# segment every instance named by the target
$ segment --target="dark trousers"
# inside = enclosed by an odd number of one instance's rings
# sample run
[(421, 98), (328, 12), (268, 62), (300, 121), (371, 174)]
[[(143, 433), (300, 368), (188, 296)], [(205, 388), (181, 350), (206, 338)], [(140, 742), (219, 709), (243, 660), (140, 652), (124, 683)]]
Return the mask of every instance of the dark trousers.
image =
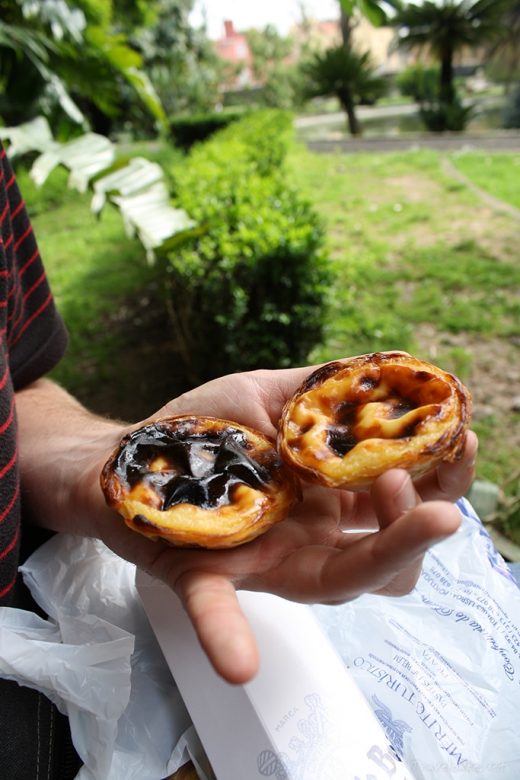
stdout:
[[(0, 780), (73, 780), (82, 765), (72, 743), (68, 718), (60, 713), (55, 706), (46, 696), (35, 690), (21, 686), (10, 680), (0, 679)], [(42, 612), (19, 577), (12, 597), (11, 606), (32, 611), (44, 617)], [(22, 561), (44, 538), (32, 538), (30, 547), (23, 550)]]

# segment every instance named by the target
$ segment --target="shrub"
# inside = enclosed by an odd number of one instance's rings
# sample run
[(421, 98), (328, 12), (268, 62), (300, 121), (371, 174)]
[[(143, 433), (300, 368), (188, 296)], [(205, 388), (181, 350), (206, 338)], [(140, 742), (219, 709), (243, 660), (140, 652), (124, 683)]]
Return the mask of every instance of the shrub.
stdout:
[(437, 97), (439, 90), (439, 66), (433, 66), (427, 67), (420, 64), (416, 64), (408, 67), (396, 77), (396, 85), (402, 94), (411, 98), (420, 104), (433, 100)]
[(208, 113), (173, 117), (169, 121), (170, 136), (176, 145), (183, 149), (188, 150), (196, 143), (207, 139), (216, 132), (224, 128), (240, 119), (244, 116), (244, 111), (240, 109)]
[(520, 86), (513, 93), (504, 111), (503, 126), (506, 129), (513, 129), (520, 128)]
[(474, 106), (464, 106), (457, 96), (451, 101), (434, 100), (420, 108), (420, 114), (421, 118), (428, 129), (433, 132), (448, 132), (446, 131), (458, 132), (463, 131), (467, 126), (473, 114), (474, 110)]
[(322, 335), (329, 272), (324, 250), (324, 233), (320, 222), (309, 204), (287, 180), (283, 168), (283, 159), (288, 147), (287, 114), (265, 111), (249, 117), (216, 135), (213, 139), (195, 148), (181, 168), (176, 168), (173, 175), (177, 201), (201, 226), (189, 242), (168, 253), (168, 288), (174, 340), (185, 371), (192, 384), (229, 372), (264, 367), (283, 367), (303, 362)]
[(215, 157), (219, 157), (222, 164), (229, 164), (229, 151), (224, 144), (230, 143), (234, 144), (233, 153), (238, 161), (249, 161), (259, 175), (266, 175), (279, 171), (285, 160), (293, 135), (292, 114), (288, 111), (263, 109), (253, 113), (243, 118), (240, 122), (229, 126), (219, 134), (218, 143), (214, 144), (208, 153)]

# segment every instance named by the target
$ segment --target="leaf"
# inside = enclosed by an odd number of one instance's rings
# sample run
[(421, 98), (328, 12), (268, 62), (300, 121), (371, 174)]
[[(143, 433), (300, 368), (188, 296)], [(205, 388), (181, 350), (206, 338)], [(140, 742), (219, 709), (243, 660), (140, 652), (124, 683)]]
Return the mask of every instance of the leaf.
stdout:
[(355, 0), (340, 0), (340, 5), (345, 14), (348, 16), (352, 15), (353, 11), (357, 4)]
[(71, 8), (64, 2), (56, 2), (36, 3), (31, 0), (19, 0), (22, 10), (23, 16), (29, 19), (37, 18), (41, 24), (50, 26), (53, 36), (56, 40), (60, 40), (66, 36), (72, 38), (76, 43), (81, 44), (83, 40), (83, 35), (86, 25), (86, 19), (82, 10), (75, 8)]
[(117, 193), (123, 196), (133, 195), (155, 184), (163, 179), (164, 175), (160, 166), (144, 158), (137, 157), (128, 161), (126, 165), (108, 173), (104, 176), (96, 179), (93, 185), (94, 195), (91, 205), (93, 213), (99, 213), (105, 204), (107, 195)]
[(61, 164), (70, 170), (69, 186), (74, 187), (83, 192), (87, 189), (90, 179), (97, 173), (110, 165), (113, 161), (115, 154), (115, 147), (109, 139), (101, 135), (93, 133), (88, 133), (79, 138), (65, 144), (56, 144), (48, 151), (43, 154), (34, 162), (30, 174), (37, 185), (41, 186), (56, 165)]
[(53, 138), (49, 125), (45, 117), (42, 116), (21, 125), (14, 127), (0, 127), (0, 139), (6, 139), (10, 142), (9, 155), (12, 157), (34, 151), (44, 152), (56, 143)]
[(375, 26), (380, 26), (385, 25), (388, 21), (388, 15), (386, 11), (386, 7), (398, 10), (402, 5), (401, 0), (340, 0), (340, 4), (342, 9), (346, 15), (351, 16), (356, 8)]
[(48, 80), (46, 86), (48, 91), (54, 94), (65, 113), (76, 123), (82, 125), (86, 125), (86, 121), (85, 117), (77, 105), (73, 100), (67, 90), (63, 81), (55, 74), (48, 70), (47, 75)]
[(155, 118), (159, 121), (165, 131), (168, 126), (168, 122), (167, 117), (159, 97), (146, 73), (136, 68), (129, 68), (124, 74), (129, 83), (133, 86), (142, 101)]
[(387, 16), (381, 5), (375, 0), (358, 0), (358, 6), (362, 14), (375, 26), (383, 26), (387, 20)]
[(119, 207), (127, 232), (131, 236), (137, 234), (147, 251), (147, 257), (150, 262), (154, 259), (154, 249), (163, 245), (165, 241), (179, 233), (193, 228), (195, 224), (184, 210), (171, 206), (169, 192), (164, 179), (164, 174), (160, 166), (143, 158), (133, 158), (127, 166), (94, 181), (94, 195), (91, 207), (98, 214), (108, 198)]

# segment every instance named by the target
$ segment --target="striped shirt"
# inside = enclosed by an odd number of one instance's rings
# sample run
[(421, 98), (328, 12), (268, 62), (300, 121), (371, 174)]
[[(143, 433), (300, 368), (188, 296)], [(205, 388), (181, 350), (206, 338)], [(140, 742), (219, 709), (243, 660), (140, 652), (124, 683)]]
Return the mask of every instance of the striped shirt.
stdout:
[(56, 311), (31, 225), (12, 170), (4, 150), (0, 144), (0, 605), (11, 605), (14, 585), (16, 581), (21, 532), (20, 480), (17, 461), (17, 437), (15, 392), (40, 377), (54, 366), (62, 356), (67, 342), (66, 332), (62, 321)]

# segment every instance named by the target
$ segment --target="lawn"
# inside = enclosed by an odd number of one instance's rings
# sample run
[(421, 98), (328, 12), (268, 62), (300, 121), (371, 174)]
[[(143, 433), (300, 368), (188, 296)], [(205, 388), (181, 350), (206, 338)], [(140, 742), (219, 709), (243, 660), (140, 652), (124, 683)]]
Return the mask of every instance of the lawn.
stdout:
[[(297, 146), (289, 159), (290, 173), (318, 209), (326, 227), (329, 254), (337, 278), (330, 295), (330, 310), (324, 342), (314, 350), (311, 360), (324, 360), (381, 349), (405, 349), (457, 373), (469, 386), (475, 401), (474, 427), (481, 439), (478, 476), (505, 486), (518, 464), (520, 437), (519, 391), (520, 385), (520, 280), (519, 223), (511, 216), (495, 211), (445, 170), (441, 153), (423, 150), (397, 154), (317, 155)], [(175, 371), (162, 340), (152, 336), (164, 326), (154, 269), (148, 266), (138, 242), (126, 236), (117, 211), (108, 209), (98, 222), (89, 211), (89, 196), (65, 190), (65, 173), (57, 170), (43, 188), (37, 192), (23, 172), (19, 175), (58, 302), (72, 333), (70, 354), (54, 375), (97, 411), (135, 416), (153, 412), (154, 405), (175, 392)], [(449, 156), (452, 164), (488, 193), (519, 208), (520, 155), (470, 153)], [(156, 369), (140, 370), (141, 363), (150, 366), (150, 355), (156, 355)], [(506, 486), (508, 491), (520, 491), (513, 481)]]
[(520, 209), (520, 155), (479, 152), (463, 152), (452, 156), (452, 162), (458, 169), (474, 183), (494, 196)]

